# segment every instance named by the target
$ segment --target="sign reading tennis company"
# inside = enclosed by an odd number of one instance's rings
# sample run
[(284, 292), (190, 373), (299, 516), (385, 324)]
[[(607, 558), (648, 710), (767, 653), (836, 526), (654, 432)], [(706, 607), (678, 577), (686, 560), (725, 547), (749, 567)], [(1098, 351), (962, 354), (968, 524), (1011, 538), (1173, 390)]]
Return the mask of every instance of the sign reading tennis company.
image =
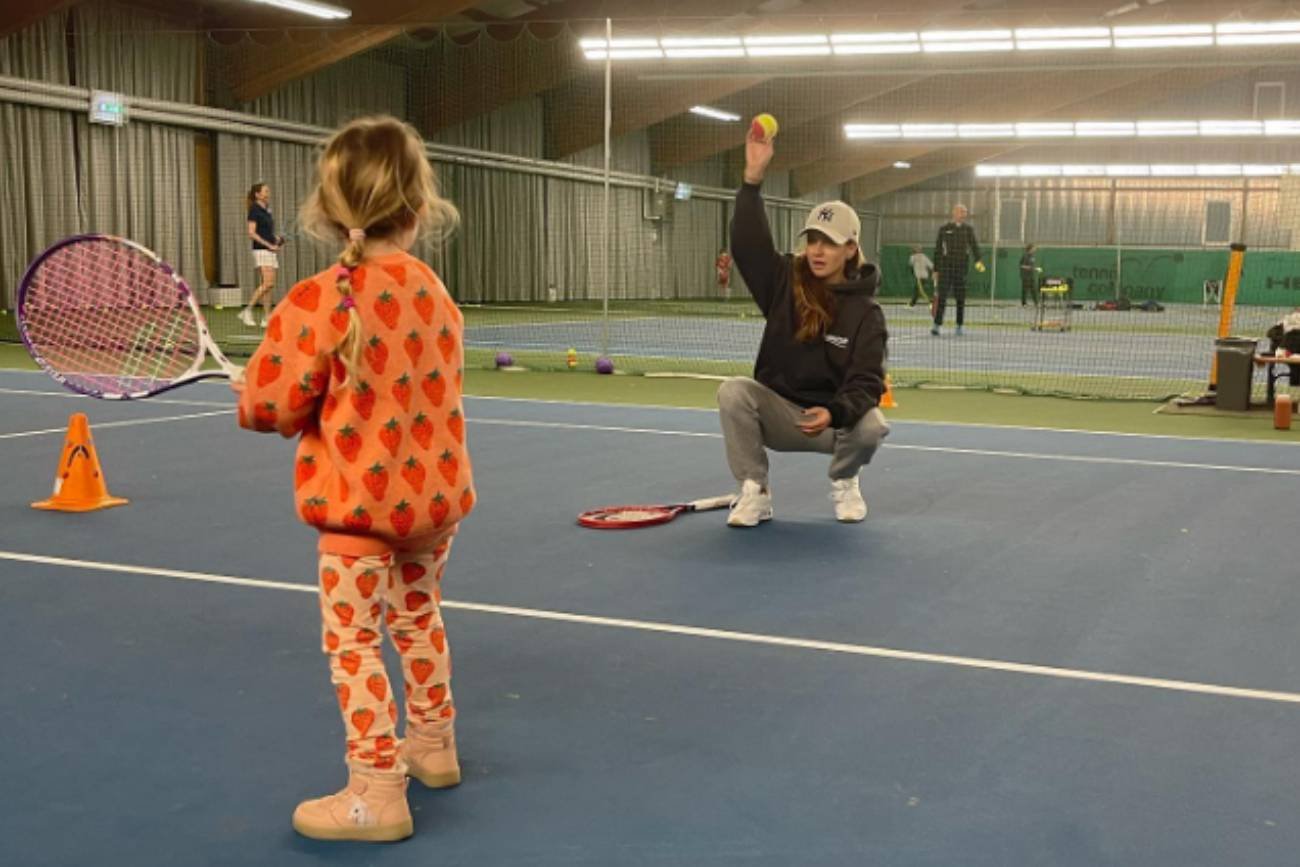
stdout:
[(126, 125), (126, 107), (124, 97), (120, 94), (112, 92), (92, 90), (90, 96), (90, 110), (89, 119), (91, 123), (119, 126)]

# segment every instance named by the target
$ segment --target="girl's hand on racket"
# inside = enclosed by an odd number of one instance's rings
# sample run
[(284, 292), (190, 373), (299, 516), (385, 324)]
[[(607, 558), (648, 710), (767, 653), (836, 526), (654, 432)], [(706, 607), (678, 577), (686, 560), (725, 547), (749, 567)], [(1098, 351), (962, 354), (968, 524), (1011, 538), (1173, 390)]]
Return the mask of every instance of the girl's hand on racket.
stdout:
[(746, 163), (743, 176), (745, 181), (752, 184), (761, 183), (774, 156), (774, 149), (773, 140), (759, 135), (751, 128), (747, 137), (745, 151)]
[(804, 410), (801, 414), (800, 428), (804, 434), (811, 437), (819, 434), (827, 428), (832, 420), (829, 410), (823, 407), (812, 407)]
[(236, 367), (237, 373), (229, 378), (229, 384), (231, 389), (238, 397), (244, 393), (246, 384), (245, 379), (245, 367)]

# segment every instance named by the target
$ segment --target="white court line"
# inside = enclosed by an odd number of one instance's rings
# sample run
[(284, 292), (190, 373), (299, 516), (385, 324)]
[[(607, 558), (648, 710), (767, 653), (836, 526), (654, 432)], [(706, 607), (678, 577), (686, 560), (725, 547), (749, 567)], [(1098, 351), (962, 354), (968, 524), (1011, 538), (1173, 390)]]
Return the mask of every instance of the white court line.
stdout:
[[(93, 430), (136, 426), (193, 419), (206, 418), (216, 416), (234, 414), (236, 410), (230, 409), (225, 410), (141, 419), (106, 422), (98, 422), (93, 425)], [(67, 434), (67, 425), (58, 428), (5, 433), (0, 434), (0, 440), (13, 439), (55, 434)]]
[[(82, 400), (96, 400), (93, 397), (64, 390), (54, 391), (27, 390), (22, 389), (0, 388), (0, 394), (9, 395), (67, 398)], [(232, 402), (196, 401), (161, 398), (150, 398), (148, 403), (157, 404), (204, 407), (229, 407)]]
[(682, 437), (720, 439), (723, 435), (713, 432), (697, 432), (616, 426), (592, 425), (573, 423), (502, 419), (488, 419), (471, 417), (466, 420), (472, 424), (512, 427), (554, 429), (643, 434)]
[[(883, 447), (888, 450), (900, 450), (1074, 463), (1133, 466), (1279, 475), (1300, 476), (1300, 469), (1232, 465), (1059, 454), (1048, 454), (982, 449), (896, 444), (886, 441)], [(722, 433), (681, 431), (646, 428), (503, 419), (471, 418), (467, 420), (472, 424), (512, 427), (591, 431), (696, 438), (722, 439)]]
[[(449, 609), (519, 618), (593, 626), (874, 658), (923, 663), (1048, 678), (1130, 686), (1230, 698), (1300, 704), (1300, 693), (1256, 689), (1198, 682), (1056, 667), (999, 660), (902, 650), (884, 647), (715, 629), (662, 622), (597, 616), (558, 611), (479, 603), (443, 600), (442, 606)], [(316, 594), (317, 588), (311, 585), (169, 569), (36, 555), (0, 550), (0, 560), (65, 567), (73, 569), (141, 575), (224, 585)]]
[[(1039, 425), (999, 425), (976, 421), (931, 421), (920, 419), (892, 419), (889, 424), (903, 426), (917, 425), (923, 428), (973, 428), (993, 430), (1026, 430), (1037, 433), (1062, 433), (1083, 435), (1087, 437), (1125, 437), (1135, 439), (1177, 439), (1184, 442), (1214, 442), (1293, 448), (1300, 446), (1300, 441), (1279, 441), (1275, 439), (1254, 439), (1247, 437), (1183, 437), (1177, 434), (1153, 434), (1133, 433), (1126, 430), (1088, 430), (1081, 428), (1051, 428)], [(599, 400), (548, 400), (540, 398), (508, 398), (504, 396), (485, 394), (464, 394), (466, 400), (493, 400), (500, 403), (536, 403), (540, 406), (563, 407), (599, 407), (640, 411), (659, 409), (671, 409), (678, 412), (703, 412), (718, 413), (718, 409), (710, 407), (680, 407), (657, 403), (610, 403)], [(180, 406), (210, 407), (222, 407), (230, 405), (213, 400), (178, 400), (162, 398), (149, 398), (149, 403), (174, 403)], [(24, 391), (16, 389), (0, 389), (0, 394), (22, 394), (67, 396), (74, 399), (83, 396), (63, 391)], [(47, 376), (42, 370), (25, 370), (0, 368), (0, 373), (25, 373)], [(200, 382), (199, 385), (221, 385), (213, 382)], [(1080, 400), (1079, 404), (1088, 404), (1087, 400)]]
[(1278, 475), (1300, 475), (1300, 469), (1277, 468), (1235, 465), (1224, 465), (1184, 462), (1071, 455), (1054, 455), (1035, 453), (948, 447), (937, 447), (901, 444), (890, 444), (886, 442), (884, 447), (890, 450), (900, 449), (914, 451), (1052, 461), (1200, 470)]
[[(1244, 444), (1290, 448), (1300, 447), (1300, 440), (1259, 440), (1246, 437), (1217, 437), (1189, 436), (1038, 426), (890, 418), (890, 424), (900, 426), (947, 427), (1073, 434), (1091, 436), (1238, 444)], [(491, 401), (558, 406), (594, 407), (617, 409), (685, 411), (717, 414), (716, 408), (645, 404), (554, 400), (466, 394), (465, 399), (473, 401)], [(904, 400), (908, 392), (903, 390)]]

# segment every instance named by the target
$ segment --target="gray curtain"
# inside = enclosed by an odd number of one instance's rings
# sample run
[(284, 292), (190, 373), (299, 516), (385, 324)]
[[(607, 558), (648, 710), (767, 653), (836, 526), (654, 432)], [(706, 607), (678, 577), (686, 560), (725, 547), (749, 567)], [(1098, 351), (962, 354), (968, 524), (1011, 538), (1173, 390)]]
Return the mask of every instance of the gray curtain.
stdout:
[[(131, 120), (123, 128), (91, 125), (83, 114), (76, 115), (72, 129), (81, 158), (81, 185), (86, 230), (124, 235), (153, 249), (176, 268), (197, 291), (205, 285), (197, 189), (195, 135), (192, 131)], [(75, 82), (81, 86), (170, 101), (194, 102), (199, 90), (199, 36), (195, 33), (176, 33), (173, 25), (142, 12), (108, 3), (95, 3), (73, 8)]]
[[(407, 91), (407, 70), (399, 63), (401, 57), (382, 49), (347, 59), (304, 78), (297, 79), (254, 101), (237, 106), (236, 110), (280, 119), (326, 127), (335, 127), (360, 116), (384, 114), (405, 118), (408, 114)], [(246, 45), (239, 50), (272, 56), (276, 48)]]
[[(254, 183), (268, 183), (272, 191), (272, 208), (278, 233), (288, 236), (289, 242), (281, 251), (277, 294), (282, 295), (293, 283), (326, 269), (338, 253), (337, 245), (310, 237), (300, 228), (297, 210), (312, 188), (320, 148), (224, 133), (215, 135), (218, 255), (217, 282), (224, 287), (242, 287), (241, 300), (246, 300), (257, 280), (247, 233), (246, 194)], [(353, 57), (307, 77), (291, 81), (267, 95), (235, 107), (239, 111), (316, 126), (335, 127), (362, 115), (385, 114), (403, 117), (407, 114), (406, 71), (381, 51)], [(248, 40), (235, 47), (208, 48), (208, 59), (216, 75), (222, 65), (253, 55), (273, 56), (277, 46), (257, 45)]]
[(246, 194), (254, 183), (269, 183), (272, 193), (272, 211), (276, 218), (277, 232), (291, 238), (280, 254), (281, 269), (278, 288), (280, 295), (294, 283), (326, 268), (338, 253), (337, 247), (308, 237), (297, 224), (297, 206), (308, 196), (314, 177), (318, 148), (290, 143), (269, 141), (240, 135), (220, 134), (216, 137), (219, 284), (250, 289), (257, 279), (247, 229)]
[[(70, 114), (54, 110), (0, 103), (0, 219), (0, 308), (8, 309), (15, 305), (17, 285), (29, 262), (52, 242), (80, 230), (81, 220), (78, 213), (77, 176)], [(0, 74), (68, 83), (69, 71), (65, 32), (68, 13), (59, 13), (24, 31), (0, 41)]]
[[(538, 176), (466, 166), (438, 166), (444, 194), (460, 208), (463, 217), (460, 231), (447, 248), (441, 276), (458, 301), (534, 301), (546, 298), (546, 276), (541, 265), (549, 238), (541, 218), (545, 211), (548, 181)], [(440, 132), (431, 138), (438, 143), (531, 157), (541, 157), (544, 145), (541, 100), (522, 101)]]

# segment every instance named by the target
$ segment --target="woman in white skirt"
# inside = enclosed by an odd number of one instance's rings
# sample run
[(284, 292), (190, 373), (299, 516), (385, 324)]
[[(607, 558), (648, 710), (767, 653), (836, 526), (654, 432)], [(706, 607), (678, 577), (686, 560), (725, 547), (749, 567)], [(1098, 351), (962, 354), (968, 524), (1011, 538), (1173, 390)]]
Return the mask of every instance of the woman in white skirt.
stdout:
[(774, 154), (772, 141), (751, 133), (747, 142), (744, 183), (737, 195), (731, 233), (734, 259), (766, 322), (753, 378), (731, 378), (720, 386), (718, 397), (728, 463), (742, 489), (727, 519), (730, 526), (752, 527), (773, 517), (767, 451), (810, 451), (831, 454), (829, 473), (835, 517), (842, 522), (862, 522), (868, 511), (857, 482), (860, 468), (869, 462), (890, 428), (878, 406), (883, 394), (887, 335), (883, 312), (873, 297), (880, 283), (879, 269), (866, 261), (860, 247), (860, 219), (845, 202), (828, 202), (813, 208), (803, 229), (804, 251), (793, 256), (776, 252), (759, 188)]
[(270, 210), (270, 186), (260, 182), (253, 185), (247, 196), (247, 231), (252, 243), (253, 256), (260, 278), (260, 284), (247, 306), (241, 311), (240, 319), (246, 326), (255, 327), (258, 323), (254, 316), (254, 310), (260, 302), (264, 307), (259, 326), (266, 328), (272, 305), (278, 267), (278, 252), (284, 240), (275, 233), (274, 219)]

